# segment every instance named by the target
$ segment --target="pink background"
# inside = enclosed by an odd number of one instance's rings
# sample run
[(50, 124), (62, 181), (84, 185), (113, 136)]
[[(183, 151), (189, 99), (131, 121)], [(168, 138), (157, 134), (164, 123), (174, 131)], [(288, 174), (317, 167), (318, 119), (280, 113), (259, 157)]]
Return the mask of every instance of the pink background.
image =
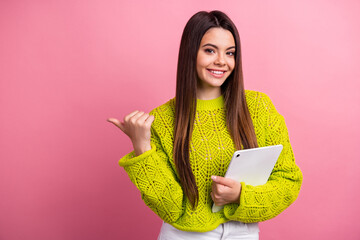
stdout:
[(142, 202), (138, 191), (118, 163), (121, 156), (131, 151), (131, 142), (118, 129), (105, 121), (109, 117), (121, 118), (135, 109), (148, 111), (174, 96), (178, 48), (182, 31), (188, 19), (197, 11), (218, 9), (227, 13), (238, 27), (241, 37), (246, 88), (267, 93), (286, 120), (296, 159), (304, 174), (304, 181), (300, 195), (296, 202), (275, 219), (261, 223), (261, 239), (360, 239), (359, 219), (360, 211), (360, 156), (359, 145), (360, 95), (359, 91), (360, 33), (359, 0), (314, 0), (194, 1), (147, 1), (110, 1), (91, 0), (41, 1), (1, 0), (0, 8), (0, 240), (35, 239), (39, 240), (106, 239), (156, 239), (162, 221)]

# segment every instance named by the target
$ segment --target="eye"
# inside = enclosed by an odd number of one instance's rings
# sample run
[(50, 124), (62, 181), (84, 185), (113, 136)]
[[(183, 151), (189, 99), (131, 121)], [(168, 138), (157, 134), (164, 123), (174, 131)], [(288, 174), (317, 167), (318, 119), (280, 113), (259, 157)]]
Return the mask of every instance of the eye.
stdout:
[(227, 54), (230, 56), (235, 56), (235, 52), (228, 52)]
[(205, 52), (210, 53), (214, 53), (214, 50), (212, 49), (205, 49)]

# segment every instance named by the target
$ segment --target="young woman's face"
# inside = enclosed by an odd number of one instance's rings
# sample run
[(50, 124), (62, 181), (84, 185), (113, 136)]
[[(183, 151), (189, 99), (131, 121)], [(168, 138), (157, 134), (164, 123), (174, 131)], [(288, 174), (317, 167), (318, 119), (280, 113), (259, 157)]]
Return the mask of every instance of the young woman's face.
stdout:
[(230, 31), (220, 28), (216, 27), (208, 30), (204, 35), (201, 41), (197, 56), (197, 63), (198, 85), (198, 91), (217, 91), (220, 93), (220, 88), (230, 74), (233, 70), (235, 65), (235, 42), (233, 37)]

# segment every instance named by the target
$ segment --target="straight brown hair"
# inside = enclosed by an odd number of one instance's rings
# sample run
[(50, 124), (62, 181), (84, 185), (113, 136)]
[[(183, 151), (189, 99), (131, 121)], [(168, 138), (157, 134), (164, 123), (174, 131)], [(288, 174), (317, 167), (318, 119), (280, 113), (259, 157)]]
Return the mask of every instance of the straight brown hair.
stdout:
[(239, 34), (235, 25), (226, 14), (220, 11), (200, 11), (190, 18), (185, 27), (182, 36), (179, 51), (177, 71), (175, 106), (174, 150), (173, 151), (175, 164), (184, 192), (193, 208), (197, 206), (199, 198), (196, 181), (192, 171), (189, 156), (189, 145), (192, 133), (196, 110), (196, 105), (197, 99), (196, 94), (198, 77), (196, 69), (197, 55), (202, 38), (209, 29), (215, 27), (222, 28), (231, 32), (234, 38), (236, 46), (235, 55), (235, 66), (233, 71), (220, 88), (225, 101), (226, 119), (228, 129), (233, 139), (234, 143), (236, 149), (242, 149), (253, 148), (258, 146), (254, 128), (246, 102), (244, 88), (241, 55), (240, 39)]

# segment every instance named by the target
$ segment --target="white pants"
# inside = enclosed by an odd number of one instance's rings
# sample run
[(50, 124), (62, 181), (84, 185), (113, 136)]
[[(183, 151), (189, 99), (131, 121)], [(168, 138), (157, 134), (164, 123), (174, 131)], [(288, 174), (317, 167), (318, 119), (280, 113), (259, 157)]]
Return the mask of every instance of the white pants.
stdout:
[(233, 240), (237, 239), (250, 240), (259, 240), (259, 230), (258, 223), (253, 223), (247, 224), (240, 222), (234, 221), (230, 221), (225, 223), (221, 224), (215, 229), (211, 231), (207, 232), (192, 232), (182, 231), (177, 229), (171, 225), (164, 222), (161, 228), (160, 233), (157, 240), (185, 240), (189, 239), (194, 240)]

